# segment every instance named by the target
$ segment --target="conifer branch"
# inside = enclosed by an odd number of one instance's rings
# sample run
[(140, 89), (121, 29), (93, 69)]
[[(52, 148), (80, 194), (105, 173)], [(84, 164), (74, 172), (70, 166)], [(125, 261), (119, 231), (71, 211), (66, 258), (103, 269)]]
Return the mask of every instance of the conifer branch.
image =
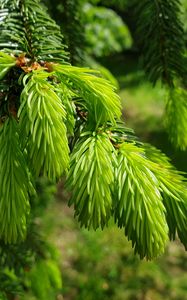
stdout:
[(34, 60), (55, 61), (55, 62), (59, 61), (64, 63), (67, 59), (66, 53), (62, 42), (64, 38), (60, 32), (60, 28), (56, 24), (48, 15), (46, 11), (45, 7), (41, 6), (40, 2), (37, 0), (20, 0), (16, 1), (8, 0), (0, 0), (0, 29), (1, 33), (0, 40), (0, 49), (7, 49), (8, 52), (12, 52), (16, 54), (25, 53)]
[(154, 174), (159, 181), (160, 191), (162, 195), (164, 205), (166, 209), (166, 217), (169, 228), (169, 236), (171, 240), (176, 239), (176, 233), (187, 250), (187, 236), (183, 233), (187, 231), (187, 187), (186, 180), (183, 175), (174, 168), (167, 157), (159, 150), (152, 146), (145, 146), (145, 152), (146, 156), (154, 163), (151, 167)]
[(136, 7), (135, 15), (137, 20), (137, 38), (144, 60), (145, 70), (150, 80), (155, 84), (160, 79), (172, 88), (174, 84), (173, 81), (175, 77), (179, 78), (183, 78), (186, 71), (184, 64), (184, 37), (182, 24), (180, 20), (180, 2), (177, 0), (145, 0), (137, 1), (135, 0), (134, 3)]
[(24, 81), (28, 80), (21, 94), (21, 105), (17, 116), (20, 118), (20, 123), (22, 142), (23, 147), (26, 146), (28, 151), (28, 155), (30, 159), (30, 166), (36, 176), (38, 176), (41, 172), (51, 180), (55, 180), (61, 176), (68, 166), (69, 158), (69, 151), (66, 133), (66, 127), (64, 123), (66, 114), (63, 106), (61, 100), (55, 92), (53, 87), (47, 80), (50, 74), (41, 70), (25, 76)]
[(67, 128), (67, 133), (71, 136), (75, 135), (74, 134), (75, 125), (76, 119), (76, 106), (73, 100), (73, 99), (75, 96), (75, 94), (67, 88), (67, 86), (62, 83), (59, 83), (55, 89), (55, 90), (60, 98), (65, 109), (66, 113), (66, 117), (65, 124)]
[[(132, 242), (135, 251), (143, 258), (151, 259), (163, 253), (168, 236), (173, 239), (178, 235), (187, 249), (187, 201), (186, 184), (183, 176), (172, 167), (168, 159), (157, 150), (137, 142), (132, 132), (124, 127), (120, 122), (121, 111), (120, 100), (111, 83), (102, 78), (100, 73), (86, 68), (79, 68), (66, 64), (67, 59), (62, 43), (62, 36), (58, 27), (50, 18), (37, 0), (0, 0), (0, 66), (0, 86), (2, 95), (0, 105), (0, 190), (0, 236), (7, 242), (15, 242), (24, 238), (26, 229), (26, 218), (29, 211), (29, 197), (31, 186), (28, 170), (36, 177), (42, 174), (55, 181), (69, 168), (69, 151), (67, 133), (73, 136), (72, 149), (67, 185), (73, 191), (69, 205), (74, 204), (75, 212), (82, 226), (89, 228), (105, 228), (113, 212), (117, 224), (125, 229), (125, 233)], [(174, 77), (183, 75), (183, 52), (182, 29), (178, 18), (179, 5), (177, 0), (153, 1), (143, 0), (138, 6), (142, 48), (145, 53), (146, 70), (154, 84), (160, 78), (172, 88)], [(167, 120), (178, 146), (186, 148), (186, 138), (182, 136), (182, 128), (187, 126), (186, 115), (185, 92), (172, 89), (167, 110), (169, 116)], [(171, 118), (176, 110), (182, 121), (181, 125), (175, 125)], [(147, 42), (151, 37), (152, 42), (151, 47)], [(176, 103), (177, 96), (181, 100)]]
[(116, 122), (115, 118), (120, 118), (121, 114), (121, 108), (119, 96), (115, 93), (115, 89), (110, 82), (102, 78), (95, 75), (100, 73), (90, 69), (84, 68), (80, 68), (72, 66), (64, 65), (52, 64), (51, 68), (56, 74), (60, 81), (64, 83), (70, 90), (72, 90), (84, 99), (89, 115), (89, 121), (92, 126), (98, 126), (110, 120), (114, 125)]
[(113, 166), (115, 162), (115, 154), (114, 149), (108, 137), (105, 133), (93, 133), (89, 132), (82, 135), (82, 136), (75, 146), (71, 156), (70, 169), (67, 181), (67, 185), (73, 193), (69, 203), (69, 205), (74, 205), (75, 211), (75, 216), (78, 216), (78, 219), (81, 225), (87, 228), (92, 228), (96, 230), (99, 227), (104, 228), (104, 226), (108, 224), (108, 221), (111, 215), (112, 201), (111, 189), (114, 181), (114, 170)]
[(151, 162), (146, 160), (143, 149), (139, 148), (133, 144), (124, 143), (119, 147), (118, 156), (118, 165), (116, 169), (115, 176), (116, 180), (114, 194), (114, 211), (115, 219), (119, 227), (124, 227), (128, 239), (132, 240), (132, 245), (135, 249), (135, 253), (139, 254), (141, 258), (151, 259), (163, 253), (167, 239), (168, 228), (165, 218), (165, 210), (159, 190), (159, 183), (156, 177), (150, 167)]
[(6, 243), (14, 243), (21, 240), (25, 238), (26, 231), (27, 217), (29, 210), (29, 201), (30, 181), (27, 168), (27, 165), (22, 152), (19, 145), (19, 131), (17, 122), (13, 118), (9, 117), (3, 124), (0, 124), (0, 145), (1, 143), (0, 152), (0, 185), (1, 189), (0, 196), (0, 237), (4, 239)]

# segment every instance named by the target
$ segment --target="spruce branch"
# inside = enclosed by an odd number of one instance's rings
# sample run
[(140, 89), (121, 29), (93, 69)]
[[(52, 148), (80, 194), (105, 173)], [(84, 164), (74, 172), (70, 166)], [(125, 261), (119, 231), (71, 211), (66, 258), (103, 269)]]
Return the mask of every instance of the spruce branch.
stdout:
[(18, 124), (11, 116), (2, 124), (0, 124), (0, 145), (1, 143), (0, 152), (0, 184), (1, 188), (0, 199), (0, 236), (4, 239), (6, 243), (14, 243), (25, 238), (26, 230), (27, 216), (29, 212), (29, 197), (31, 182), (28, 174), (27, 165), (19, 144), (19, 129)]
[(145, 158), (143, 149), (138, 147), (131, 143), (124, 143), (120, 145), (117, 156), (118, 162), (115, 173), (114, 207), (114, 213), (115, 219), (119, 227), (123, 227), (128, 238), (128, 239), (132, 241), (132, 245), (135, 249), (135, 253), (139, 254), (141, 258), (151, 259), (163, 253), (164, 251), (167, 240), (168, 229), (165, 217), (165, 210), (159, 188), (159, 182), (151, 169), (150, 171), (150, 162)]
[(71, 155), (70, 168), (67, 181), (67, 186), (73, 193), (69, 203), (69, 205), (74, 205), (75, 211), (75, 216), (78, 216), (78, 219), (81, 225), (87, 228), (92, 228), (96, 230), (99, 227), (104, 228), (104, 226), (108, 224), (108, 221), (111, 215), (112, 201), (111, 189), (114, 181), (114, 175), (115, 151), (106, 133), (97, 133), (85, 132), (76, 144)]
[(33, 60), (56, 61), (63, 62), (67, 61), (67, 56), (62, 42), (63, 38), (59, 27), (48, 15), (45, 9), (38, 0), (20, 0), (16, 1), (8, 0), (0, 0), (0, 29), (1, 33), (0, 38), (0, 49), (5, 49), (9, 52), (13, 52), (15, 54), (26, 53), (28, 57), (32, 58)]
[(60, 98), (65, 109), (66, 113), (66, 117), (65, 124), (67, 128), (67, 132), (69, 136), (73, 136), (74, 134), (76, 119), (76, 109), (75, 100), (74, 102), (75, 95), (72, 91), (67, 88), (67, 86), (62, 83), (59, 83), (55, 88), (55, 90)]
[(137, 20), (137, 40), (143, 56), (144, 62), (145, 70), (150, 80), (155, 84), (160, 79), (170, 87), (174, 87), (173, 78), (183, 78), (185, 74), (186, 70), (184, 63), (184, 51), (185, 47), (184, 40), (183, 27), (180, 18), (181, 11), (180, 10), (180, 2), (177, 0), (153, 0), (155, 1), (146, 0), (138, 1), (134, 0), (135, 8), (135, 16)]
[(51, 64), (51, 70), (55, 72), (60, 81), (64, 83), (70, 90), (72, 90), (84, 99), (89, 115), (89, 120), (91, 124), (99, 126), (108, 121), (111, 121), (114, 125), (116, 122), (116, 118), (120, 118), (121, 114), (121, 109), (120, 100), (119, 96), (115, 92), (115, 88), (111, 84), (111, 83), (103, 78), (95, 75), (99, 75), (99, 72), (86, 68), (82, 68), (66, 65)]
[(63, 106), (61, 100), (55, 92), (53, 86), (47, 80), (50, 74), (41, 70), (39, 70), (25, 76), (24, 80), (25, 86), (21, 95), (21, 105), (18, 114), (21, 132), (21, 144), (27, 148), (30, 161), (30, 166), (33, 171), (35, 176), (39, 176), (41, 172), (51, 180), (55, 180), (61, 176), (68, 166), (69, 160), (69, 151), (66, 133), (65, 118), (66, 114)]
[(175, 240), (177, 234), (187, 250), (187, 239), (186, 234), (184, 234), (187, 230), (187, 187), (186, 180), (182, 173), (181, 173), (174, 168), (167, 157), (159, 150), (152, 146), (148, 145), (145, 148), (145, 153), (148, 158), (155, 164), (152, 167), (152, 171), (158, 180), (159, 181), (160, 191), (162, 195), (164, 205), (166, 209), (166, 217), (169, 228), (169, 236), (171, 240)]
[[(135, 251), (143, 258), (151, 259), (163, 253), (169, 235), (172, 240), (178, 235), (186, 248), (187, 216), (186, 184), (182, 175), (174, 169), (167, 158), (157, 150), (138, 142), (131, 131), (120, 122), (121, 111), (120, 100), (111, 83), (102, 78), (100, 73), (86, 68), (79, 68), (66, 64), (67, 58), (62, 43), (62, 36), (58, 27), (50, 18), (37, 0), (0, 0), (0, 29), (2, 33), (0, 37), (0, 74), (1, 78), (0, 111), (0, 189), (0, 235), (7, 242), (15, 242), (23, 239), (25, 235), (27, 214), (29, 210), (29, 195), (33, 189), (29, 175), (30, 171), (34, 178), (42, 174), (53, 180), (58, 179), (69, 166), (69, 150), (67, 134), (71, 137), (70, 147), (72, 151), (70, 159), (70, 167), (66, 184), (72, 190), (72, 196), (68, 205), (74, 205), (75, 213), (82, 226), (89, 228), (105, 228), (113, 212), (117, 224), (125, 229), (125, 233), (132, 242)], [(138, 4), (143, 22), (140, 31), (147, 33), (145, 43), (147, 70), (154, 84), (160, 77), (172, 88), (173, 78), (184, 72), (180, 67), (182, 60), (182, 47), (181, 34), (182, 30), (178, 21), (178, 0), (166, 1), (161, 5), (164, 0), (144, 1)], [(173, 41), (169, 39), (166, 33), (170, 21), (176, 17), (170, 30)], [(187, 107), (182, 100), (177, 110), (181, 116)], [(151, 38), (149, 34), (154, 34), (152, 48), (148, 49), (147, 39)], [(168, 109), (170, 116), (174, 110), (175, 101)], [(180, 137), (177, 143), (185, 145), (186, 141)], [(182, 129), (178, 128), (173, 135), (177, 136)], [(174, 49), (178, 51), (178, 61), (174, 54)], [(158, 25), (159, 31), (153, 27), (153, 22)], [(186, 122), (185, 116), (181, 117), (184, 126)], [(160, 40), (162, 48), (157, 49)], [(171, 12), (175, 7), (176, 13)]]
[(183, 27), (181, 20), (181, 3), (177, 0), (157, 0), (151, 1), (147, 0), (139, 1), (134, 0), (134, 4), (137, 6), (135, 10), (135, 15), (137, 19), (137, 41), (142, 53), (145, 70), (149, 78), (153, 82), (154, 86), (159, 79), (170, 88), (166, 110), (166, 127), (170, 139), (174, 146), (180, 149), (185, 150), (187, 146), (187, 134), (186, 130), (187, 126), (187, 112), (184, 97), (185, 92), (182, 92), (181, 88), (176, 87), (176, 79), (185, 85), (186, 75), (185, 45)]

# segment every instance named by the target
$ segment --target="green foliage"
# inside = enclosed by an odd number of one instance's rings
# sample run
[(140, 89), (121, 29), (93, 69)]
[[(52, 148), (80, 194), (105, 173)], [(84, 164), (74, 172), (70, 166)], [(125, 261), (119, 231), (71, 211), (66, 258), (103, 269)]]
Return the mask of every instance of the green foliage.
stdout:
[[(187, 207), (186, 186), (183, 176), (175, 170), (169, 162), (166, 156), (161, 153), (156, 148), (145, 146), (145, 150), (137, 145), (125, 143), (115, 147), (119, 148), (118, 155), (113, 147), (110, 151), (112, 157), (111, 162), (105, 162), (102, 155), (97, 153), (97, 148), (94, 144), (101, 133), (89, 137), (90, 133), (86, 133), (74, 148), (71, 161), (67, 184), (74, 192), (70, 201), (70, 205), (74, 204), (75, 210), (75, 214), (82, 226), (97, 228), (101, 224), (102, 229), (108, 222), (102, 217), (100, 206), (107, 208), (104, 200), (108, 199), (107, 192), (113, 200), (113, 205), (108, 205), (107, 221), (114, 210), (115, 220), (119, 227), (123, 227), (135, 250), (139, 254), (141, 258), (145, 257), (151, 259), (164, 252), (166, 242), (168, 233), (168, 225), (170, 239), (176, 239), (176, 231), (186, 248), (186, 239), (184, 233), (187, 229), (186, 211)], [(112, 132), (110, 139), (115, 143), (123, 139), (130, 141), (133, 137), (126, 133), (124, 135), (124, 128), (121, 127)], [(106, 139), (107, 134), (101, 143), (106, 149), (110, 149)], [(106, 167), (110, 165), (114, 170), (107, 171)], [(115, 173), (115, 181), (109, 176)], [(106, 168), (107, 173), (107, 177), (105, 180), (104, 172)], [(103, 157), (108, 160), (107, 153)], [(98, 163), (98, 170), (94, 168)], [(172, 178), (174, 185), (170, 184)], [(103, 149), (101, 152), (105, 153)]]
[(15, 274), (13, 270), (4, 269), (6, 270), (0, 271), (0, 300), (6, 300), (11, 299), (7, 296), (14, 294), (15, 295), (19, 295), (23, 293), (23, 290), (20, 285), (20, 280)]
[(69, 186), (73, 193), (70, 204), (74, 204), (75, 210), (75, 214), (78, 218), (82, 226), (89, 228), (93, 227), (95, 230), (99, 227), (103, 228), (107, 224), (111, 214), (112, 202), (111, 189), (111, 185), (113, 185), (114, 177), (113, 165), (115, 161), (114, 149), (107, 135), (103, 133), (92, 133), (92, 135), (87, 131), (77, 143), (74, 148), (71, 158), (70, 171), (68, 175), (67, 185)]
[(20, 120), (21, 136), (22, 144), (27, 148), (31, 166), (31, 170), (33, 170), (35, 176), (39, 176), (42, 169), (44, 175), (53, 180), (60, 177), (64, 171), (68, 166), (69, 159), (68, 158), (68, 143), (66, 135), (66, 128), (63, 121), (65, 118), (65, 112), (61, 100), (54, 91), (54, 87), (47, 81), (49, 74), (42, 71), (37, 71), (30, 75), (26, 75), (24, 79), (25, 86), (21, 95), (21, 105), (18, 114)]
[(78, 95), (84, 99), (85, 104), (88, 111), (88, 120), (91, 127), (98, 125), (111, 121), (115, 124), (115, 117), (119, 118), (121, 114), (120, 108), (121, 108), (120, 104), (119, 97), (115, 92), (115, 88), (111, 84), (111, 83), (103, 78), (94, 75), (94, 73), (99, 75), (99, 72), (86, 68), (80, 68), (72, 66), (60, 65), (54, 64), (51, 69), (56, 72), (57, 77), (71, 90), (73, 90), (76, 94), (76, 90), (78, 91)]
[(1, 146), (0, 151), (0, 163), (1, 167), (0, 172), (0, 184), (1, 188), (0, 201), (0, 236), (7, 242), (14, 242), (25, 237), (26, 229), (26, 218), (29, 211), (29, 177), (26, 163), (23, 155), (19, 145), (19, 132), (18, 123), (12, 118), (6, 120), (3, 124), (0, 124), (0, 142)]
[(165, 244), (167, 240), (167, 227), (164, 214), (165, 210), (162, 201), (161, 195), (159, 191), (159, 183), (154, 173), (150, 170), (151, 164), (144, 156), (143, 150), (132, 144), (123, 143), (119, 148), (118, 161), (118, 166), (116, 169), (116, 188), (114, 194), (116, 195), (114, 204), (115, 206), (115, 218), (119, 226), (125, 228), (125, 234), (132, 240), (132, 244), (135, 248), (135, 252), (139, 253), (142, 258), (146, 256), (148, 260), (164, 252)]
[[(137, 19), (136, 24), (137, 32), (136, 34), (137, 44), (142, 53), (144, 66), (147, 76), (154, 85), (160, 80), (169, 87), (170, 91), (169, 90), (168, 102), (166, 108), (166, 128), (169, 134), (169, 138), (175, 147), (184, 150), (187, 148), (186, 142), (187, 137), (186, 126), (186, 114), (187, 114), (185, 102), (182, 95), (184, 92), (179, 92), (180, 88), (180, 81), (185, 87), (186, 77), (185, 39), (184, 29), (183, 31), (184, 16), (182, 16), (181, 11), (184, 10), (184, 3), (177, 0), (168, 1), (151, 1), (145, 0), (140, 2), (135, 0), (133, 2), (134, 14), (134, 18)], [(175, 81), (177, 77), (178, 82)]]
[(16, 53), (27, 53), (27, 56), (32, 58), (36, 60), (57, 61), (64, 62), (64, 58), (66, 61), (66, 55), (64, 51), (62, 42), (63, 36), (61, 35), (59, 27), (55, 23), (48, 15), (46, 11), (45, 7), (41, 6), (37, 0), (25, 0), (23, 1), (1, 0), (0, 3), (1, 12), (0, 13), (1, 18), (0, 27), (1, 34), (0, 39), (0, 49), (6, 49), (6, 51)]
[(46, 235), (44, 239), (44, 235), (43, 228), (41, 231), (41, 216), (44, 212), (45, 208), (49, 205), (54, 197), (54, 192), (56, 191), (55, 186), (48, 182), (44, 178), (40, 178), (35, 185), (39, 195), (33, 195), (31, 199), (32, 214), (30, 218), (29, 218), (27, 235), (24, 241), (16, 244), (7, 244), (2, 240), (0, 240), (0, 290), (3, 298), (0, 297), (1, 300), (14, 299), (19, 295), (20, 299), (28, 299), (28, 296), (23, 296), (25, 291), (31, 291), (31, 285), (34, 291), (37, 290), (37, 286), (41, 281), (41, 277), (35, 282), (31, 281), (37, 262), (42, 261), (43, 265), (45, 265), (45, 273), (47, 273), (50, 280), (51, 288), (54, 294), (61, 288), (61, 278), (59, 269), (56, 262), (58, 256), (56, 249), (51, 246), (46, 240)]
[(186, 249), (187, 245), (187, 239), (184, 233), (187, 228), (187, 192), (186, 194), (187, 188), (186, 181), (182, 175), (173, 167), (169, 160), (162, 152), (157, 149), (153, 147), (147, 146), (146, 150), (146, 154), (150, 160), (158, 165), (158, 168), (154, 167), (154, 173), (159, 181), (160, 185), (160, 190), (162, 194), (163, 199), (163, 203), (166, 209), (166, 216), (169, 228), (169, 235), (171, 240), (175, 240), (177, 233)]
[(61, 99), (66, 112), (65, 124), (67, 128), (67, 133), (71, 136), (75, 135), (74, 134), (75, 125), (76, 121), (76, 106), (73, 100), (75, 96), (75, 94), (70, 90), (68, 88), (65, 84), (61, 83), (57, 89), (56, 91), (58, 95)]
[(112, 73), (106, 68), (98, 63), (95, 64), (95, 69), (99, 71), (101, 73), (102, 77), (106, 79), (111, 82), (112, 85), (118, 90), (119, 90), (119, 84), (118, 82)]
[(155, 84), (160, 79), (171, 87), (173, 87), (173, 80), (176, 78), (183, 78), (187, 69), (184, 66), (184, 38), (182, 24), (180, 18), (180, 2), (177, 0), (171, 0), (151, 1), (147, 0), (139, 1), (134, 0), (135, 12), (135, 16), (137, 20), (137, 35), (138, 43), (141, 49), (143, 56), (146, 73), (147, 73), (150, 80)]
[(110, 70), (102, 65), (90, 56), (88, 55), (86, 56), (85, 57), (85, 65), (91, 68), (91, 69), (98, 70), (102, 76), (104, 78), (111, 82), (112, 85), (118, 90), (119, 90), (119, 84), (117, 80)]
[(180, 148), (181, 150), (185, 150), (187, 147), (187, 92), (184, 88), (178, 87), (175, 88), (170, 90), (168, 94), (168, 98), (166, 108), (165, 121), (167, 130), (171, 141), (176, 148)]
[[(2, 33), (0, 40), (0, 46), (4, 51), (0, 56), (1, 67), (3, 71), (1, 108), (0, 113), (1, 126), (0, 131), (0, 141), (2, 145), (0, 152), (1, 170), (0, 184), (2, 191), (0, 198), (0, 221), (2, 225), (0, 231), (1, 238), (8, 243), (19, 241), (25, 236), (26, 225), (29, 208), (29, 195), (34, 189), (31, 183), (41, 174), (56, 182), (69, 167), (67, 184), (72, 190), (72, 197), (69, 204), (74, 204), (75, 212), (82, 226), (96, 229), (107, 225), (110, 217), (114, 214), (119, 227), (125, 227), (125, 232), (141, 258), (153, 259), (163, 252), (168, 232), (168, 222), (170, 238), (175, 238), (176, 231), (186, 247), (186, 186), (181, 175), (174, 170), (163, 160), (155, 162), (155, 153), (151, 159), (146, 158), (146, 151), (141, 144), (137, 142), (131, 131), (126, 129), (120, 120), (121, 114), (120, 100), (112, 84), (102, 77), (100, 73), (87, 68), (75, 67), (65, 63), (67, 58), (61, 43), (62, 36), (58, 27), (50, 18), (37, 0), (22, 0), (18, 1), (8, 0), (0, 4), (2, 19), (0, 26)], [(34, 272), (34, 277), (45, 273), (46, 288), (52, 285), (50, 276), (40, 259), (38, 267)], [(43, 286), (37, 286), (36, 295), (41, 287), (41, 299), (47, 298)], [(54, 267), (48, 268), (51, 273), (55, 272)], [(69, 154), (71, 150), (71, 161), (69, 166)], [(179, 8), (172, 3), (171, 8)], [(155, 1), (151, 6), (154, 12)], [(172, 177), (175, 184), (171, 185)], [(168, 76), (169, 84), (172, 79)], [(158, 74), (155, 68), (156, 78)]]
[(108, 55), (112, 53), (119, 52), (126, 48), (130, 48), (132, 44), (132, 39), (127, 26), (123, 22), (119, 15), (116, 14), (113, 10), (102, 7), (97, 7), (87, 3), (84, 6), (85, 30), (85, 36), (88, 46), (87, 52), (92, 55), (98, 57)]

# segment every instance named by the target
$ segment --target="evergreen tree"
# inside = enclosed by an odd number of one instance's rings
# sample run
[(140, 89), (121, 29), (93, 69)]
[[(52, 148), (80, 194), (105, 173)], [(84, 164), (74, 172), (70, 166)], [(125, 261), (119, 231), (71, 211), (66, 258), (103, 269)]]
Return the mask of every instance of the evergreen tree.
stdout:
[(121, 119), (121, 109), (120, 100), (111, 83), (101, 77), (100, 73), (91, 69), (72, 66), (69, 62), (68, 55), (64, 49), (62, 35), (59, 28), (49, 16), (41, 3), (37, 0), (0, 0), (0, 76), (1, 80), (0, 123), (0, 139), (1, 143), (0, 156), (1, 167), (0, 172), (0, 237), (8, 244), (19, 242), (25, 239), (30, 208), (29, 199), (35, 192), (34, 181), (40, 174), (55, 182), (64, 174), (67, 176), (67, 186), (73, 193), (68, 205), (74, 205), (75, 213), (81, 225), (89, 229), (103, 228), (108, 225), (109, 218), (113, 217), (117, 225), (124, 230), (126, 236), (132, 241), (132, 245), (141, 258), (151, 259), (163, 253), (168, 238), (173, 239), (178, 235), (182, 243), (187, 247), (187, 196), (185, 178), (170, 163), (166, 156), (153, 147), (139, 142), (131, 131), (125, 127)]

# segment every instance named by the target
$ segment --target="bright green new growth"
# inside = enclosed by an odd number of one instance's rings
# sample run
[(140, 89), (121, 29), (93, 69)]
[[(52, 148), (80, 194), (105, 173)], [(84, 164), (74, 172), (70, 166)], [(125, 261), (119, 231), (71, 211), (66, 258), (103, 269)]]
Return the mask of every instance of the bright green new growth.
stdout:
[(99, 72), (91, 70), (87, 68), (80, 68), (72, 66), (60, 65), (53, 65), (52, 69), (56, 72), (57, 76), (64, 84), (68, 86), (70, 90), (77, 91), (77, 94), (82, 97), (84, 101), (89, 114), (88, 118), (91, 124), (95, 125), (99, 125), (105, 122), (110, 121), (115, 124), (115, 118), (119, 118), (121, 115), (121, 108), (119, 96), (114, 92), (115, 88), (111, 84), (110, 82), (101, 77)]
[(89, 228), (97, 229), (99, 227), (104, 228), (104, 226), (108, 224), (108, 221), (111, 215), (112, 203), (111, 187), (114, 182), (114, 175), (115, 151), (107, 135), (103, 133), (87, 132), (89, 133), (84, 133), (75, 146), (71, 156), (70, 171), (68, 175), (67, 185), (69, 186), (73, 193), (72, 197), (69, 204), (74, 204), (75, 210), (75, 214), (78, 218), (82, 226)]
[(76, 121), (75, 119), (76, 111), (76, 106), (72, 99), (75, 95), (75, 93), (74, 93), (68, 89), (68, 87), (62, 83), (61, 82), (56, 90), (57, 93), (63, 103), (62, 103), (66, 112), (65, 124), (67, 128), (67, 134), (71, 136), (75, 135), (74, 134), (74, 130)]
[(152, 161), (158, 165), (153, 164), (153, 171), (159, 182), (160, 190), (163, 198), (163, 202), (166, 209), (166, 217), (169, 228), (169, 236), (171, 240), (175, 240), (177, 234), (184, 245), (187, 249), (187, 237), (184, 233), (187, 229), (187, 187), (185, 178), (173, 167), (166, 156), (157, 149), (153, 147), (148, 146), (145, 150), (146, 150), (146, 154), (148, 158)]
[(115, 205), (114, 210), (115, 218), (119, 226), (125, 228), (125, 233), (132, 242), (132, 244), (135, 248), (135, 252), (139, 253), (142, 258), (146, 256), (149, 260), (150, 259), (164, 252), (164, 247), (167, 240), (167, 234), (168, 230), (164, 214), (165, 210), (162, 202), (162, 198), (159, 189), (159, 183), (154, 173), (150, 170), (151, 162), (146, 159), (143, 149), (139, 148), (132, 144), (127, 144), (125, 143), (120, 146), (118, 153), (118, 164), (115, 175), (116, 179), (115, 190)]
[(55, 180), (61, 176), (68, 166), (69, 160), (69, 155), (68, 141), (66, 135), (66, 127), (64, 123), (65, 117), (65, 111), (61, 100), (54, 91), (54, 87), (47, 80), (49, 74), (42, 71), (36, 71), (31, 75), (26, 75), (24, 81), (28, 80), (21, 94), (21, 105), (19, 109), (18, 115), (20, 123), (21, 137), (21, 143), (27, 147), (31, 170), (33, 169), (35, 176), (39, 176), (42, 171), (44, 176), (47, 176), (50, 180)]
[(95, 229), (104, 227), (113, 215), (118, 227), (124, 227), (125, 233), (132, 242), (136, 252), (143, 258), (151, 259), (163, 253), (169, 233), (170, 238), (174, 239), (177, 232), (185, 247), (187, 243), (187, 201), (186, 186), (183, 176), (172, 167), (166, 157), (153, 148), (137, 143), (133, 135), (120, 124), (121, 108), (119, 97), (110, 83), (101, 77), (100, 73), (86, 68), (79, 68), (67, 64), (67, 58), (62, 46), (62, 38), (59, 28), (49, 17), (37, 0), (9, 0), (5, 1), (0, 0), (0, 29), (2, 33), (0, 37), (0, 66), (2, 99), (0, 105), (0, 233), (0, 237), (8, 243), (20, 241), (24, 238), (26, 229), (27, 216), (29, 209), (29, 194), (33, 189), (31, 182), (38, 176), (43, 175), (54, 181), (58, 180), (64, 173), (68, 171), (67, 184), (72, 193), (69, 205), (74, 204), (75, 214), (82, 226)]
[(19, 129), (18, 124), (13, 118), (9, 118), (3, 123), (5, 124), (0, 124), (0, 145), (1, 143), (0, 152), (0, 185), (1, 189), (0, 196), (0, 236), (8, 243), (12, 242), (16, 242), (17, 238), (24, 238), (26, 233), (26, 219), (29, 212), (29, 188), (30, 190), (29, 181), (30, 181), (29, 177), (26, 163), (19, 144)]

